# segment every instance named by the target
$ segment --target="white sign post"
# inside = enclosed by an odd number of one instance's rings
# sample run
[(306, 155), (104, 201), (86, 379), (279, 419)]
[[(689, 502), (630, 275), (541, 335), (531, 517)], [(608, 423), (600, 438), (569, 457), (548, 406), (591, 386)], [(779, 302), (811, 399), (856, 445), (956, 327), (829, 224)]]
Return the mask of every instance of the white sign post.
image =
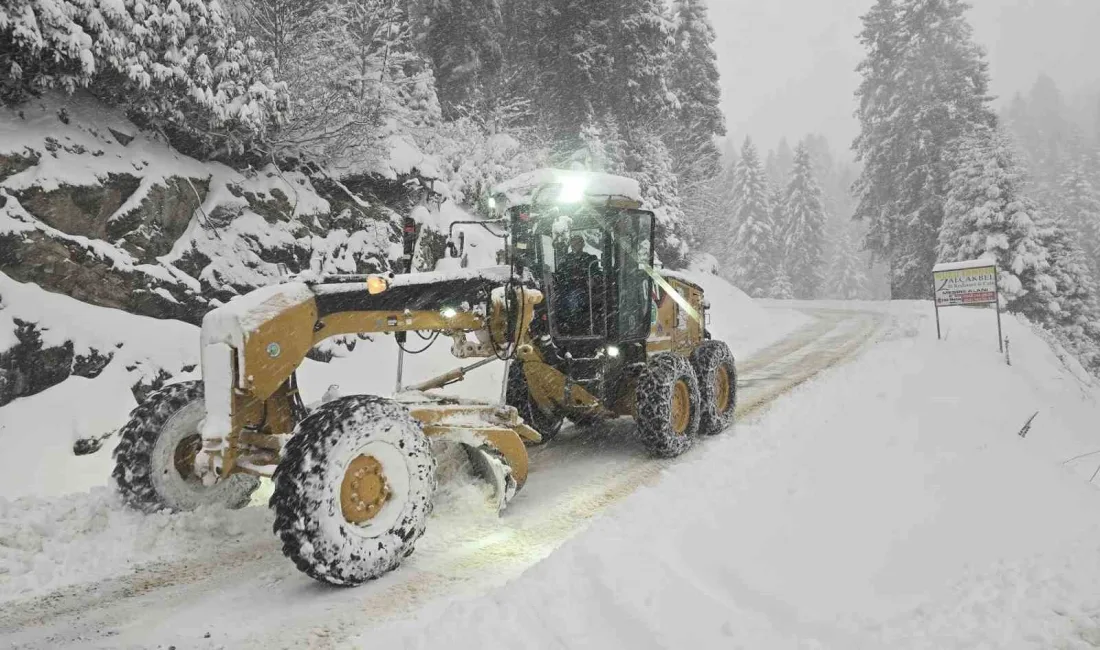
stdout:
[(1004, 352), (999, 303), (999, 284), (996, 264), (993, 260), (981, 259), (939, 264), (933, 268), (933, 283), (937, 325), (937, 337), (942, 338), (940, 330), (939, 308), (953, 306), (995, 304), (996, 308), (998, 332), (998, 343), (1000, 351)]

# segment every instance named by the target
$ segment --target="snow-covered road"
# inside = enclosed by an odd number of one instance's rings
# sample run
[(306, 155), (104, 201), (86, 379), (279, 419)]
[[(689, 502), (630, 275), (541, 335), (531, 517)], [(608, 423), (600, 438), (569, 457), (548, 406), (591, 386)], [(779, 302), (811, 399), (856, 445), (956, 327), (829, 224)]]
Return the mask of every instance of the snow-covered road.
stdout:
[[(258, 506), (238, 513), (194, 513), (158, 516), (147, 525), (159, 527), (150, 544), (194, 542), (195, 552), (181, 559), (143, 564), (124, 576), (70, 586), (30, 599), (0, 603), (0, 639), (20, 648), (118, 648), (137, 647), (224, 648), (333, 647), (379, 622), (412, 612), (436, 600), (483, 592), (503, 584), (548, 555), (608, 507), (645, 485), (654, 484), (669, 465), (704, 455), (713, 441), (703, 441), (684, 458), (666, 462), (650, 459), (632, 437), (632, 424), (623, 421), (598, 432), (567, 431), (551, 444), (533, 451), (529, 483), (501, 518), (487, 508), (482, 485), (464, 482), (452, 483), (440, 494), (436, 512), (415, 554), (398, 572), (358, 589), (336, 589), (318, 585), (299, 573), (282, 555), (270, 531), (270, 513)], [(811, 322), (777, 343), (739, 361), (739, 419), (753, 419), (773, 400), (825, 369), (854, 355), (874, 340), (889, 316), (882, 310), (806, 307)], [(104, 508), (103, 518), (122, 517), (100, 496), (76, 495), (68, 505), (55, 499), (52, 508)], [(74, 553), (70, 561), (95, 562), (95, 555)], [(74, 531), (72, 543), (79, 548), (81, 531)], [(221, 543), (198, 539), (204, 532)]]

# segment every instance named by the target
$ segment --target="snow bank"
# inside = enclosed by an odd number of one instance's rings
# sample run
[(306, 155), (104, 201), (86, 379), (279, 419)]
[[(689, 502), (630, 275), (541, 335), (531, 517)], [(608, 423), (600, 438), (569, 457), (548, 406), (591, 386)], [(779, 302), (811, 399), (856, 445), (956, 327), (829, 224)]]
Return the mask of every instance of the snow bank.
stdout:
[(211, 508), (180, 514), (142, 514), (125, 507), (112, 489), (100, 488), (84, 494), (72, 495), (64, 499), (29, 498), (10, 500), (0, 497), (0, 602), (14, 598), (73, 584), (90, 582), (131, 572), (138, 565), (168, 558), (225, 557), (237, 548), (250, 549), (274, 546), (270, 533), (271, 515), (267, 508), (250, 508), (240, 511)]
[[(1100, 494), (1088, 480), (1100, 457), (1062, 465), (1066, 458), (1100, 448), (1094, 425), (1100, 418), (1100, 390), (1079, 381), (1042, 340), (1012, 317), (1005, 322), (1014, 352), (1011, 367), (997, 354), (992, 313), (959, 309), (950, 314), (947, 341), (937, 342), (929, 303), (887, 305), (895, 322), (879, 344), (858, 361), (838, 368), (776, 403), (762, 420), (742, 423), (689, 460), (670, 469), (660, 485), (639, 491), (516, 581), (487, 595), (426, 609), (418, 617), (363, 634), (356, 647), (490, 648), (506, 637), (521, 647), (592, 647), (1023, 648), (1090, 647), (1100, 630)], [(1018, 435), (1028, 417), (1039, 411), (1026, 437)]]
[(0, 273), (0, 296), (4, 296), (0, 315), (0, 331), (13, 338), (14, 319), (36, 324), (45, 348), (72, 342), (75, 355), (87, 355), (93, 350), (113, 358), (95, 379), (73, 376), (36, 395), (18, 398), (0, 409), (0, 446), (5, 450), (0, 465), (0, 497), (9, 498), (27, 495), (58, 495), (106, 484), (112, 466), (110, 458), (111, 440), (97, 455), (74, 457), (73, 444), (77, 439), (100, 437), (117, 429), (126, 421), (130, 410), (136, 405), (131, 387), (138, 383), (150, 384), (166, 371), (180, 380), (197, 376), (199, 329), (177, 321), (154, 319), (89, 305), (68, 297), (45, 291), (32, 284), (19, 283)]
[[(149, 378), (162, 368), (176, 373), (181, 367), (197, 363), (198, 328), (182, 322), (139, 316), (118, 310), (93, 306), (66, 296), (46, 291), (33, 284), (18, 282), (0, 272), (0, 295), (3, 299), (0, 317), (0, 339), (14, 343), (14, 338), (7, 339), (14, 319), (36, 324), (41, 334), (44, 347), (55, 347), (72, 340), (75, 354), (86, 354), (93, 348), (103, 354), (114, 353), (116, 363), (127, 366), (141, 366), (141, 378)], [(0, 344), (0, 353), (8, 348)]]
[(767, 308), (722, 278), (711, 274), (689, 271), (674, 274), (702, 287), (706, 299), (710, 304), (708, 329), (714, 338), (727, 342), (736, 358), (744, 358), (789, 334), (800, 327), (809, 323), (811, 319), (803, 314), (788, 308)]
[[(111, 174), (135, 175), (162, 185), (167, 178), (183, 176), (199, 179), (209, 178), (211, 168), (229, 169), (225, 166), (204, 164), (176, 152), (165, 144), (149, 138), (116, 111), (107, 108), (90, 97), (79, 94), (69, 97), (49, 93), (41, 99), (32, 100), (16, 109), (5, 108), (0, 121), (0, 153), (22, 154), (29, 150), (42, 150), (43, 142), (52, 143), (49, 155), (44, 155), (31, 167), (0, 181), (0, 187), (15, 190), (36, 187), (44, 191), (57, 190), (61, 185), (91, 186)], [(66, 123), (57, 118), (62, 110), (66, 115)]]

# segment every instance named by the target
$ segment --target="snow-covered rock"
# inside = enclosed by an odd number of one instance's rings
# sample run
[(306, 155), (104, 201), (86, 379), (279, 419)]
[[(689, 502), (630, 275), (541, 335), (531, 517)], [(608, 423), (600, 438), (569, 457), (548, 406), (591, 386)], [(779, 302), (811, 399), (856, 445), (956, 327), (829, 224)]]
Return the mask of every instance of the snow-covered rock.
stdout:
[[(395, 160), (395, 173), (336, 180), (322, 170), (288, 172), (273, 165), (241, 171), (184, 156), (89, 96), (48, 94), (15, 107), (0, 109), (0, 254), (0, 304), (8, 307), (0, 319), (0, 365), (0, 404), (60, 382), (73, 373), (94, 376), (104, 363), (98, 356), (79, 361), (85, 347), (79, 340), (37, 342), (44, 332), (67, 331), (64, 311), (37, 310), (33, 320), (15, 315), (27, 301), (12, 288), (26, 283), (94, 305), (137, 314), (198, 324), (208, 310), (252, 289), (281, 281), (286, 273), (363, 273), (389, 271), (400, 254), (400, 211), (410, 210), (422, 192)], [(440, 207), (422, 207), (433, 233), (447, 230)], [(430, 267), (441, 254), (439, 245), (420, 251), (421, 265)], [(98, 354), (109, 358), (111, 350), (95, 348)], [(452, 219), (465, 214), (451, 206)], [(160, 367), (171, 376), (181, 369)], [(119, 332), (111, 345), (128, 338)]]

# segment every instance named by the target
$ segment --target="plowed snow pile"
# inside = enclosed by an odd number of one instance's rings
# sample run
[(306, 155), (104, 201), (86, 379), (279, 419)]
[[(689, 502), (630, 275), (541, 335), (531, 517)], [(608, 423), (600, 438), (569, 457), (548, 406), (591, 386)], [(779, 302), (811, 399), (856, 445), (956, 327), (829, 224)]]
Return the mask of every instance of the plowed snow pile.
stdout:
[[(1013, 365), (997, 353), (994, 314), (957, 308), (944, 314), (946, 340), (937, 342), (929, 304), (889, 306), (895, 323), (883, 340), (857, 361), (838, 367), (775, 404), (762, 418), (737, 426), (696, 461), (675, 466), (658, 486), (641, 490), (518, 579), (491, 594), (425, 610), (416, 618), (364, 633), (355, 643), (360, 647), (458, 648), (515, 647), (538, 648), (1054, 648), (1093, 648), (1100, 637), (1100, 492), (1090, 482), (1100, 454), (1064, 461), (1100, 449), (1100, 390), (1071, 362), (1064, 362), (1024, 324), (1006, 318)], [(1038, 412), (1025, 436), (1019, 431)]]

